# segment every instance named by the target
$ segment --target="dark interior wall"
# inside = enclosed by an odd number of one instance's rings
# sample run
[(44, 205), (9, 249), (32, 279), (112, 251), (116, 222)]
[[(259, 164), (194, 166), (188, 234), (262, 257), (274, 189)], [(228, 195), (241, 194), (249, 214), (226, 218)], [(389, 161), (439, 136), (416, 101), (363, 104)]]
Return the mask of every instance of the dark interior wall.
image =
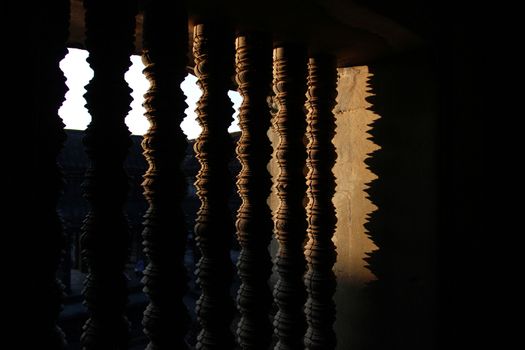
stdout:
[[(374, 241), (381, 248), (370, 257), (370, 267), (379, 280), (370, 285), (370, 301), (374, 311), (368, 324), (375, 349), (447, 349), (453, 345), (469, 348), (488, 343), (497, 328), (490, 320), (495, 311), (490, 294), (495, 288), (486, 276), (498, 276), (488, 254), (496, 254), (498, 239), (493, 240), (493, 249), (488, 249), (485, 233), (499, 209), (486, 200), (492, 186), (498, 186), (488, 179), (489, 168), (484, 140), (486, 121), (481, 110), (491, 103), (489, 99), (482, 100), (482, 96), (488, 97), (488, 78), (480, 63), (484, 60), (478, 22), (475, 12), (449, 11), (444, 7), (434, 16), (441, 19), (429, 39), (425, 53), (412, 53), (370, 66), (374, 111), (381, 116), (371, 132), (375, 142), (383, 148), (369, 161), (371, 169), (379, 178), (369, 192), (379, 210), (373, 214), (368, 228)], [(504, 339), (496, 341), (501, 345)]]
[(421, 52), (414, 52), (371, 65), (369, 69), (372, 76), (369, 82), (374, 95), (368, 99), (373, 105), (371, 109), (381, 117), (374, 122), (371, 132), (373, 142), (382, 147), (365, 162), (378, 177), (367, 191), (378, 210), (372, 213), (370, 220), (366, 227), (378, 249), (371, 253), (367, 261), (377, 280), (369, 283), (364, 292), (369, 308), (364, 316), (365, 324), (361, 332), (365, 332), (364, 343), (358, 348), (369, 349), (436, 349), (437, 315), (438, 216), (439, 100), (437, 77), (431, 56)]
[[(494, 26), (486, 22), (487, 15), (481, 11), (482, 7), (456, 9), (444, 17), (449, 25), (443, 27), (435, 42), (435, 52), (440, 90), (439, 157), (439, 229), (440, 233), (439, 248), (439, 345), (444, 349), (452, 345), (470, 348), (481, 345), (485, 348), (494, 337), (496, 348), (504, 348), (503, 344), (508, 341), (506, 337), (494, 336), (498, 327), (492, 320), (502, 319), (495, 316), (493, 302), (499, 303), (502, 299), (493, 291), (500, 288), (489, 276), (496, 276), (502, 280), (501, 271), (506, 271), (505, 267), (497, 268), (496, 254), (506, 248), (499, 245), (506, 241), (496, 235), (503, 231), (500, 226), (492, 232), (490, 244), (485, 233), (494, 221), (509, 216), (497, 214), (509, 208), (500, 205), (503, 201), (494, 200), (493, 193), (502, 193), (495, 173), (508, 174), (497, 160), (505, 151), (491, 158), (484, 147), (484, 128), (490, 124), (492, 144), (497, 145), (499, 138), (508, 138), (508, 133), (500, 133), (507, 125), (497, 119), (505, 115), (504, 108), (497, 101), (506, 101), (499, 94), (506, 89), (495, 88), (505, 84), (494, 83), (494, 77), (506, 74), (490, 69), (491, 55), (499, 55), (498, 45), (505, 40), (504, 36), (492, 40)], [(491, 116), (492, 123), (482, 117), (490, 110), (493, 105), (497, 110)]]
[[(497, 235), (509, 214), (497, 215), (503, 210), (489, 197), (502, 190), (494, 175), (502, 171), (497, 160), (502, 156), (487, 153), (485, 125), (491, 125), (491, 144), (497, 144), (503, 124), (497, 120), (504, 112), (497, 101), (509, 101), (508, 97), (500, 100), (498, 90), (507, 92), (503, 84), (492, 84), (495, 75), (504, 75), (493, 70), (494, 64), (507, 62), (499, 57), (506, 37), (493, 34), (495, 27), (485, 5), (461, 6), (455, 2), (430, 1), (422, 4), (409, 0), (387, 6), (385, 1), (364, 1), (371, 7), (415, 31), (427, 42), (426, 53), (409, 54), (371, 65), (374, 112), (381, 116), (371, 132), (375, 142), (382, 147), (369, 162), (371, 170), (380, 177), (370, 190), (372, 200), (380, 208), (372, 217), (368, 228), (380, 251), (370, 257), (370, 267), (379, 279), (368, 287), (372, 313), (367, 321), (369, 344), (364, 348), (385, 349), (449, 349), (453, 347), (473, 348), (482, 345), (495, 344), (498, 349), (509, 340), (504, 336), (494, 336), (500, 331), (498, 305), (502, 300), (495, 291), (498, 287), (489, 276), (502, 280), (502, 273), (510, 264), (498, 268), (494, 255), (503, 248)], [(498, 111), (492, 117), (492, 123), (482, 117), (496, 103)], [(489, 228), (495, 229), (491, 235), (487, 235)]]

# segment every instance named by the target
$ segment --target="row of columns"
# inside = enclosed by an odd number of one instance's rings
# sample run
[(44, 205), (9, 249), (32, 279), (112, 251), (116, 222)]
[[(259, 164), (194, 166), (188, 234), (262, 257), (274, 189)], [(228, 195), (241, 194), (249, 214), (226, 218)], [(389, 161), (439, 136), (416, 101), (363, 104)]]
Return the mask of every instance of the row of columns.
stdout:
[[(272, 120), (267, 100), (272, 84), (272, 39), (267, 35), (241, 32), (234, 43), (232, 32), (219, 24), (206, 23), (195, 26), (193, 48), (195, 71), (202, 93), (197, 109), (202, 132), (194, 146), (201, 168), (195, 185), (201, 202), (196, 221), (195, 234), (201, 257), (197, 267), (197, 281), (202, 291), (196, 309), (200, 329), (196, 349), (234, 349), (236, 342), (244, 349), (267, 349), (276, 340), (275, 349), (333, 349), (336, 343), (332, 326), (335, 319), (335, 309), (332, 298), (336, 285), (332, 268), (335, 261), (335, 248), (331, 240), (335, 227), (335, 210), (331, 201), (335, 188), (335, 179), (331, 171), (335, 161), (335, 149), (331, 142), (335, 127), (332, 111), (335, 104), (336, 66), (332, 57), (320, 55), (308, 59), (306, 48), (284, 44), (273, 50), (273, 87), (280, 109), (272, 122), (279, 136), (276, 158), (280, 171), (274, 183), (280, 203), (274, 218), (266, 202), (273, 182), (266, 168), (273, 152), (266, 134)], [(89, 266), (83, 295), (89, 315), (81, 339), (83, 349), (126, 349), (128, 340), (128, 323), (125, 316), (127, 293), (124, 270), (127, 259), (128, 228), (123, 208), (128, 188), (123, 164), (131, 140), (124, 122), (131, 101), (129, 88), (124, 79), (133, 51), (136, 5), (133, 1), (117, 0), (110, 3), (93, 0), (83, 0), (86, 11), (86, 45), (94, 75), (87, 87), (86, 102), (93, 120), (88, 127), (84, 141), (91, 164), (86, 174), (83, 194), (91, 206), (83, 227), (83, 256)], [(148, 349), (186, 349), (189, 314), (183, 302), (187, 287), (187, 273), (184, 267), (186, 231), (182, 202), (186, 188), (181, 167), (187, 143), (180, 126), (186, 106), (180, 85), (186, 74), (188, 39), (186, 12), (182, 4), (151, 0), (144, 4), (144, 72), (150, 83), (144, 104), (151, 126), (143, 141), (144, 154), (149, 164), (143, 185), (149, 208), (145, 217), (144, 246), (149, 262), (144, 274), (144, 289), (150, 300), (143, 318), (144, 330), (149, 339)], [(234, 150), (228, 131), (233, 111), (227, 92), (231, 87), (234, 68), (238, 89), (243, 98), (239, 116), (241, 135), (235, 152), (243, 167), (237, 178), (237, 186), (242, 202), (234, 226), (227, 205), (232, 175), (228, 171), (228, 163)], [(230, 292), (234, 271), (229, 254), (231, 240), (235, 231), (241, 248), (237, 269), (241, 282), (236, 304), (241, 315), (235, 336), (231, 329), (235, 308)], [(274, 263), (278, 279), (272, 294), (269, 285), (272, 263), (268, 248), (273, 229), (280, 246)], [(278, 309), (272, 324), (271, 311), (274, 301)], [(56, 133), (63, 127), (55, 123)]]

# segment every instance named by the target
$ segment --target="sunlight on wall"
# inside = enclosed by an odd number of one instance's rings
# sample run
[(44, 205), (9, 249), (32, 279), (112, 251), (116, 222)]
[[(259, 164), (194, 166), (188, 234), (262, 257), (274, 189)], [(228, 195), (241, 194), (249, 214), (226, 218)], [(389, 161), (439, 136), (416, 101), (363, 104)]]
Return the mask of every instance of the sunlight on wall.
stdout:
[[(343, 315), (349, 303), (344, 302), (352, 292), (354, 293), (376, 278), (368, 268), (365, 259), (369, 253), (377, 248), (368, 235), (364, 225), (368, 220), (368, 215), (376, 210), (376, 206), (371, 202), (364, 190), (368, 188), (368, 183), (377, 178), (368, 168), (364, 160), (380, 147), (373, 143), (368, 132), (372, 127), (372, 123), (380, 117), (371, 110), (372, 105), (366, 99), (373, 94), (368, 83), (370, 74), (366, 66), (338, 69), (339, 74), (337, 104), (334, 110), (336, 121), (336, 133), (333, 140), (337, 153), (337, 157), (333, 172), (336, 178), (336, 192), (333, 199), (337, 214), (337, 227), (333, 238), (337, 251), (337, 261), (334, 268), (338, 281), (338, 288), (335, 298), (342, 304), (338, 306), (338, 313)], [(276, 160), (276, 154), (279, 138), (272, 126), (268, 132), (274, 150), (268, 169), (275, 181), (279, 173), (279, 167)], [(268, 203), (275, 216), (279, 201), (274, 185)], [(278, 246), (274, 238), (270, 249), (273, 255), (277, 252)], [(272, 280), (274, 284), (277, 278), (274, 273)], [(344, 318), (340, 327), (344, 327)]]
[[(86, 61), (89, 52), (83, 50), (70, 48), (69, 52), (59, 65), (66, 76), (69, 90), (66, 94), (66, 99), (58, 112), (65, 124), (66, 129), (84, 130), (92, 119), (85, 107), (86, 102), (83, 96), (86, 92), (85, 87), (93, 76), (93, 72)], [(149, 87), (149, 83), (142, 73), (144, 68), (140, 56), (131, 56), (132, 65), (124, 77), (133, 91), (130, 95), (134, 98), (131, 104), (131, 110), (125, 120), (127, 126), (133, 135), (143, 135), (149, 127), (149, 123), (144, 115), (145, 110), (142, 106), (143, 96)], [(186, 95), (188, 107), (185, 112), (187, 116), (181, 124), (182, 129), (189, 139), (195, 139), (200, 133), (201, 129), (196, 120), (195, 106), (202, 93), (196, 84), (196, 77), (189, 74), (180, 86)], [(239, 94), (230, 90), (229, 94), (236, 112), (233, 116), (235, 120), (229, 128), (230, 132), (239, 131), (237, 114), (242, 100)]]
[(337, 104), (334, 110), (336, 117), (336, 134), (333, 140), (337, 153), (336, 164), (333, 169), (337, 186), (333, 200), (337, 213), (337, 228), (333, 238), (337, 251), (337, 259), (334, 269), (338, 283), (334, 297), (337, 307), (337, 317), (335, 325), (338, 341), (337, 350), (349, 349), (360, 343), (362, 321), (367, 313), (367, 307), (364, 296), (364, 287), (377, 277), (369, 270), (365, 259), (369, 253), (377, 249), (365, 228), (369, 215), (377, 209), (365, 191), (369, 187), (369, 183), (378, 177), (365, 165), (365, 160), (380, 147), (373, 142), (369, 133), (373, 126), (374, 121), (381, 117), (371, 109), (371, 103), (366, 99), (373, 94), (369, 85), (370, 73), (367, 66), (338, 69), (339, 73)]
[(349, 68), (339, 69), (339, 75), (337, 105), (335, 109), (337, 129), (333, 142), (336, 146), (337, 152), (337, 159), (333, 171), (336, 178), (337, 187), (333, 201), (336, 206), (338, 219), (337, 228), (334, 238), (338, 252), (338, 258), (335, 268), (339, 277), (356, 286), (361, 286), (376, 278), (367, 267), (365, 259), (368, 253), (378, 248), (369, 237), (364, 225), (368, 222), (368, 215), (377, 209), (365, 191), (369, 187), (369, 183), (378, 177), (366, 166), (365, 160), (380, 147), (370, 140), (371, 135), (368, 133), (374, 121), (380, 117), (371, 110), (372, 104), (366, 100), (372, 93), (368, 84), (369, 72), (367, 65)]

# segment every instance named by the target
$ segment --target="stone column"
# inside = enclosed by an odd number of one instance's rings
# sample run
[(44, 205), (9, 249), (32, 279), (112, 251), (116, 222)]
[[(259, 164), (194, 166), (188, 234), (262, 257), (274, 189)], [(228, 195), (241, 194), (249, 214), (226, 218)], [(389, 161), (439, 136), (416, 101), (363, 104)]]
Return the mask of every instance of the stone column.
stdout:
[(213, 24), (198, 24), (194, 29), (194, 42), (193, 49), (195, 61), (195, 71), (202, 94), (197, 107), (198, 120), (203, 130), (193, 146), (201, 167), (195, 184), (201, 203), (196, 219), (195, 234), (201, 257), (197, 265), (198, 283), (203, 293), (197, 303), (197, 316), (202, 329), (197, 340), (197, 349), (230, 349), (234, 347), (234, 337), (230, 329), (233, 319), (234, 307), (230, 292), (233, 275), (233, 267), (230, 256), (231, 243), (235, 229), (228, 205), (232, 184), (232, 176), (229, 171), (228, 164), (233, 154), (233, 147), (228, 128), (232, 121), (233, 107), (227, 94), (232, 84), (234, 55), (233, 36), (224, 26)]
[(123, 76), (130, 67), (130, 57), (133, 52), (136, 6), (136, 2), (125, 0), (118, 0), (110, 2), (91, 0), (83, 0), (86, 11), (86, 46), (89, 52), (88, 62), (95, 73), (86, 90), (87, 108), (92, 117), (84, 139), (87, 154), (91, 162), (83, 185), (84, 195), (91, 207), (84, 222), (82, 238), (83, 257), (87, 263), (88, 269), (84, 291), (85, 304), (88, 310), (89, 317), (84, 326), (81, 339), (82, 349), (127, 349), (129, 326), (125, 315), (127, 300), (127, 279), (124, 272), (128, 257), (128, 246), (129, 226), (123, 207), (127, 198), (128, 188), (128, 177), (123, 166), (131, 142), (130, 135), (124, 120), (130, 108), (131, 97), (129, 88)]
[(151, 85), (145, 96), (146, 115), (151, 125), (143, 140), (144, 154), (149, 164), (143, 183), (145, 196), (149, 204), (149, 208), (145, 216), (145, 228), (143, 233), (145, 252), (150, 262), (144, 272), (144, 289), (150, 300), (143, 318), (144, 332), (151, 339), (147, 349), (188, 349), (185, 338), (190, 322), (188, 311), (183, 301), (187, 288), (188, 277), (184, 265), (184, 257), (188, 233), (182, 203), (186, 193), (187, 187), (182, 166), (186, 153), (187, 139), (180, 126), (185, 116), (184, 112), (186, 108), (185, 97), (180, 85), (187, 74), (186, 70), (188, 43), (187, 14), (182, 2), (169, 3), (162, 0), (150, 0), (145, 3), (144, 12), (144, 49), (142, 57), (145, 66), (144, 73)]
[(272, 264), (268, 249), (272, 236), (273, 223), (271, 211), (266, 201), (271, 191), (271, 177), (267, 170), (267, 165), (271, 158), (272, 149), (267, 134), (272, 119), (267, 99), (271, 91), (272, 75), (272, 42), (270, 37), (260, 34), (250, 33), (238, 36), (236, 43), (236, 65), (238, 89), (243, 99), (239, 115), (241, 134), (237, 147), (237, 156), (242, 166), (237, 182), (238, 192), (242, 200), (242, 204), (237, 213), (237, 236), (241, 249), (237, 266), (241, 282), (237, 300), (241, 317), (237, 331), (240, 346), (244, 349), (268, 349), (272, 339), (272, 327), (270, 319), (270, 312), (273, 300), (268, 281), (271, 274)]
[(274, 88), (279, 106), (279, 110), (274, 121), (275, 128), (279, 136), (279, 142), (276, 157), (279, 168), (279, 174), (276, 180), (276, 190), (279, 202), (275, 220), (275, 232), (279, 247), (275, 262), (279, 277), (274, 289), (274, 297), (279, 309), (274, 320), (275, 331), (278, 341), (275, 350), (304, 349), (303, 340), (306, 328), (306, 322), (303, 310), (306, 299), (305, 285), (303, 279), (305, 270), (304, 243), (306, 236), (306, 216), (304, 204), (306, 185), (304, 173), (306, 154), (304, 139), (306, 124), (305, 102), (306, 86), (306, 50), (301, 47), (285, 45), (276, 48), (274, 55)]

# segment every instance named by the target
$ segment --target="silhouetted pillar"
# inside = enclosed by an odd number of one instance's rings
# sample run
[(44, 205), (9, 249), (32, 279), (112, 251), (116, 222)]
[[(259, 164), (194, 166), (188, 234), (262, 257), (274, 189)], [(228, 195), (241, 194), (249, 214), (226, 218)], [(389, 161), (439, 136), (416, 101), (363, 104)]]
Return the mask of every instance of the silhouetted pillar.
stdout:
[(238, 306), (241, 316), (237, 331), (239, 342), (242, 349), (268, 349), (272, 339), (272, 326), (270, 318), (270, 312), (272, 304), (272, 294), (268, 282), (273, 267), (268, 249), (272, 236), (273, 224), (271, 211), (266, 201), (271, 191), (271, 177), (267, 169), (267, 165), (271, 158), (272, 149), (267, 134), (271, 120), (271, 115), (267, 100), (271, 90), (272, 76), (272, 42), (270, 37), (254, 34), (238, 36), (236, 43), (236, 65), (238, 89), (243, 99), (239, 115), (241, 134), (237, 147), (237, 156), (242, 166), (237, 182), (238, 192), (242, 200), (237, 216), (237, 236), (241, 249), (237, 266), (241, 283), (238, 295)]
[(232, 187), (232, 177), (227, 166), (233, 152), (232, 140), (227, 130), (232, 120), (232, 104), (227, 94), (232, 82), (234, 57), (233, 36), (221, 26), (208, 24), (200, 24), (194, 27), (194, 40), (193, 49), (195, 60), (195, 71), (202, 94), (197, 107), (198, 119), (202, 131), (194, 146), (195, 152), (201, 166), (196, 182), (197, 193), (201, 201), (201, 206), (196, 217), (195, 235), (201, 254), (197, 267), (198, 282), (203, 292), (197, 303), (197, 314), (202, 330), (198, 336), (197, 349), (232, 349), (234, 345), (234, 338), (230, 328), (233, 317), (234, 307), (230, 293), (233, 271), (233, 267), (230, 256), (230, 245), (235, 230), (228, 203)]
[(307, 271), (305, 277), (308, 298), (305, 309), (308, 327), (305, 339), (305, 349), (326, 350), (334, 349), (336, 344), (336, 337), (332, 327), (335, 320), (335, 305), (332, 298), (336, 288), (336, 280), (333, 268), (336, 258), (335, 246), (332, 241), (332, 237), (335, 231), (337, 219), (332, 199), (335, 192), (335, 178), (332, 172), (336, 157), (335, 147), (332, 142), (335, 131), (335, 119), (332, 111), (336, 103), (335, 99), (336, 95), (337, 72), (334, 57), (320, 55), (309, 59), (308, 70), (308, 99), (307, 134), (309, 141), (307, 148), (307, 194), (309, 201), (307, 206), (308, 234), (309, 239), (305, 248), (305, 254), (307, 262)]
[(181, 167), (186, 153), (187, 141), (180, 125), (185, 116), (185, 96), (180, 86), (186, 75), (186, 69), (188, 44), (187, 15), (181, 2), (169, 3), (163, 0), (150, 0), (145, 3), (144, 14), (144, 51), (142, 57), (145, 66), (144, 72), (151, 85), (145, 96), (146, 115), (151, 125), (142, 143), (149, 168), (145, 175), (143, 184), (145, 196), (149, 203), (149, 208), (145, 216), (145, 228), (143, 233), (145, 252), (149, 259), (149, 263), (144, 272), (145, 293), (151, 298), (144, 315), (144, 331), (151, 341), (146, 349), (188, 349), (185, 339), (190, 319), (183, 301), (187, 288), (187, 276), (184, 264), (184, 258), (187, 236), (185, 217), (181, 204), (185, 196), (187, 187), (184, 174)]
[(305, 177), (303, 171), (305, 164), (306, 152), (303, 140), (306, 124), (306, 117), (304, 108), (306, 89), (306, 50), (300, 47), (287, 45), (276, 48), (274, 55), (274, 89), (279, 106), (279, 110), (274, 122), (275, 128), (279, 136), (279, 143), (276, 153), (276, 158), (280, 169), (276, 184), (276, 191), (280, 201), (275, 220), (275, 232), (279, 247), (275, 263), (279, 277), (274, 289), (274, 297), (279, 309), (274, 319), (275, 333), (279, 339), (275, 349), (304, 349), (303, 340), (306, 328), (306, 322), (303, 310), (306, 298), (305, 286), (303, 279), (305, 268), (305, 259), (303, 249), (306, 236), (306, 215), (303, 203), (306, 189)]
[(83, 257), (87, 263), (88, 271), (85, 283), (84, 295), (89, 317), (83, 328), (83, 333), (81, 339), (82, 349), (127, 349), (129, 325), (125, 315), (127, 299), (127, 281), (124, 272), (128, 256), (128, 241), (129, 231), (127, 218), (123, 209), (128, 190), (128, 178), (123, 167), (123, 163), (131, 143), (128, 130), (123, 120), (130, 109), (130, 89), (123, 77), (130, 65), (130, 57), (133, 52), (136, 6), (135, 1), (123, 0), (108, 1), (84, 0), (84, 6), (86, 10), (86, 46), (90, 54), (87, 60), (95, 74), (87, 86), (86, 101), (92, 120), (87, 129), (84, 141), (86, 152), (91, 162), (87, 171), (84, 185), (84, 196), (90, 204), (90, 210), (84, 222), (82, 239)]
[[(61, 308), (63, 293), (63, 286), (57, 278), (57, 272), (65, 246), (62, 221), (57, 212), (57, 205), (63, 185), (63, 179), (61, 169), (57, 162), (57, 157), (63, 146), (66, 136), (63, 129), (64, 125), (58, 114), (58, 110), (64, 100), (67, 89), (64, 76), (59, 66), (67, 51), (65, 44), (68, 37), (69, 17), (70, 4), (68, 0), (52, 1), (44, 8), (36, 39), (38, 47), (38, 61), (35, 91), (36, 123), (36, 131), (35, 150), (37, 173), (33, 178), (35, 182), (35, 211), (29, 211), (34, 217), (28, 219), (35, 222), (39, 229), (31, 230), (28, 244), (19, 252), (21, 260), (25, 260), (24, 255), (29, 256), (33, 263), (23, 278), (29, 281), (30, 291), (35, 293), (33, 300), (26, 300), (23, 304), (29, 304), (30, 314), (25, 315), (23, 329), (33, 340), (37, 340), (42, 347), (48, 349), (61, 349), (65, 347), (64, 335), (56, 324)], [(23, 349), (24, 339), (17, 339), (16, 344)]]

